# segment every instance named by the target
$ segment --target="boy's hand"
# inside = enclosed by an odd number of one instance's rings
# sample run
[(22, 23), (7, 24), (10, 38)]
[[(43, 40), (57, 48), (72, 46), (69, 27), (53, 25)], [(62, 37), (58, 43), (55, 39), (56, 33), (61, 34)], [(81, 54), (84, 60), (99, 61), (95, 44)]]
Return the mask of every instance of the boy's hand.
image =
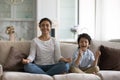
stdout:
[(96, 50), (95, 56), (95, 60), (93, 66), (97, 66), (99, 57), (101, 54), (102, 53), (98, 50), (97, 52)]
[(82, 48), (81, 50), (80, 48), (78, 56), (82, 56), (83, 54)]
[(98, 52), (97, 50), (95, 56), (98, 57), (102, 54), (101, 53), (98, 49)]

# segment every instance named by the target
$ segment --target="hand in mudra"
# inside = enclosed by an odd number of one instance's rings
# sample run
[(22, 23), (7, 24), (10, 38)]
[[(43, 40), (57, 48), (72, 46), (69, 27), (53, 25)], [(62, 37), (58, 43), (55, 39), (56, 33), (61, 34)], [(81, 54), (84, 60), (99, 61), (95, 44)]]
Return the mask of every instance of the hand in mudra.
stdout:
[(31, 61), (28, 59), (24, 59), (23, 57), (22, 62), (23, 64), (27, 64)]
[(69, 62), (68, 63), (72, 62), (72, 59), (70, 58), (65, 58), (65, 62)]
[(70, 63), (72, 60), (72, 58), (61, 58), (60, 61), (66, 62)]

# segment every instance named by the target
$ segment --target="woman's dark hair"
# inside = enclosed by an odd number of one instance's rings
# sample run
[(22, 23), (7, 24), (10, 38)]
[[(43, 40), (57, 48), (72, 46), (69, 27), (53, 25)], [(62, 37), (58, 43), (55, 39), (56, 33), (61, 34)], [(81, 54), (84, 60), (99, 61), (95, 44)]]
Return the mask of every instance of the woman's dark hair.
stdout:
[(87, 33), (83, 33), (79, 35), (78, 36), (78, 41), (77, 39), (78, 45), (80, 40), (82, 38), (86, 38), (88, 41), (90, 45), (91, 43), (91, 38)]
[(52, 21), (48, 18), (42, 18), (39, 23), (39, 27), (43, 21), (48, 21), (50, 24), (52, 28)]

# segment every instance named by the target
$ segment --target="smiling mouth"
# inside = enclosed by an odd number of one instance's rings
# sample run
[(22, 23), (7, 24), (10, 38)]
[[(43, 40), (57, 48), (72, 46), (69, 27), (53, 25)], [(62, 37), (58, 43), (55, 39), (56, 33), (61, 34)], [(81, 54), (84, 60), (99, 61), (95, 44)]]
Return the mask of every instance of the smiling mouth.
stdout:
[(82, 48), (86, 48), (86, 46), (81, 46)]

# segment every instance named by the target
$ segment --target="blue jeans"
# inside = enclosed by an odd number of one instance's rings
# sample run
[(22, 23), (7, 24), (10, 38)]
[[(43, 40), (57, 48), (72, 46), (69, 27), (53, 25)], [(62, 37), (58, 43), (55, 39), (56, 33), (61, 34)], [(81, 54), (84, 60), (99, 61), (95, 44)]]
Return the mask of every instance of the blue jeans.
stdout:
[(61, 74), (65, 72), (68, 72), (69, 68), (69, 63), (60, 62), (55, 64), (49, 65), (39, 65), (32, 63), (25, 64), (24, 67), (25, 72), (33, 73), (38, 74), (47, 74), (52, 76), (56, 74)]

